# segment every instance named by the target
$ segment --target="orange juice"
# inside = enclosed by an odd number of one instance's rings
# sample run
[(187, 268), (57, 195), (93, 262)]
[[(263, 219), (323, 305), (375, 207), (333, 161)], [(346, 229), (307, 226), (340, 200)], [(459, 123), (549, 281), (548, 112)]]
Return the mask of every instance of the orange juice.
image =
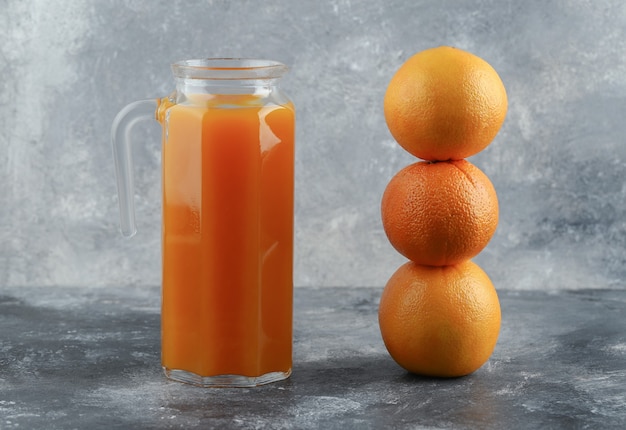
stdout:
[(292, 275), (293, 243), (294, 108), (291, 103), (262, 105), (254, 95), (211, 95), (168, 106), (161, 118), (163, 127), (163, 214), (162, 359), (165, 372), (187, 372), (193, 381), (233, 374), (255, 379), (275, 372), (290, 374), (292, 364)]

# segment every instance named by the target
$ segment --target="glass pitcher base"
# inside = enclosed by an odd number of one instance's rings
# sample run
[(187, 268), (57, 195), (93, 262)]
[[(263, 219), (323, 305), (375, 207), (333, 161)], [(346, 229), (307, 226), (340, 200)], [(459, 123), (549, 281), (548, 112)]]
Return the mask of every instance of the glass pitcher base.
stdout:
[(166, 377), (171, 380), (206, 388), (218, 388), (235, 387), (239, 388), (254, 387), (284, 380), (290, 377), (291, 373), (291, 369), (285, 372), (272, 372), (259, 376), (253, 377), (227, 374), (223, 375), (207, 376), (201, 376), (188, 371), (176, 369), (170, 369), (162, 367)]

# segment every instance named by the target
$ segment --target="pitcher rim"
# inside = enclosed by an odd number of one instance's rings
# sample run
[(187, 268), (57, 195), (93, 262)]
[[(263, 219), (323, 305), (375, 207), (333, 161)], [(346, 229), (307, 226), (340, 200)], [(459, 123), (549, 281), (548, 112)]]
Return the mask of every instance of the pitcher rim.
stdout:
[(282, 62), (260, 58), (214, 57), (216, 58), (201, 58), (184, 60), (178, 61), (172, 64), (172, 70), (175, 77), (185, 79), (231, 80), (262, 79), (274, 79), (282, 77), (288, 70), (288, 67)]

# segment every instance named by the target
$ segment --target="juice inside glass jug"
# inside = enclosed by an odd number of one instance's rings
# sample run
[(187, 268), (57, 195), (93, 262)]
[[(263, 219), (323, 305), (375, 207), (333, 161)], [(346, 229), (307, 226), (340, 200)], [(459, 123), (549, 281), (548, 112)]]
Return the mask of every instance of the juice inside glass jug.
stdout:
[(174, 64), (173, 69), (178, 83), (174, 95), (156, 102), (156, 117), (163, 127), (162, 141), (163, 215), (162, 222), (162, 365), (167, 377), (202, 386), (253, 386), (287, 378), (292, 371), (292, 298), (295, 112), (293, 104), (278, 90), (276, 82), (286, 69), (282, 64), (273, 62), (222, 59), (189, 61)]

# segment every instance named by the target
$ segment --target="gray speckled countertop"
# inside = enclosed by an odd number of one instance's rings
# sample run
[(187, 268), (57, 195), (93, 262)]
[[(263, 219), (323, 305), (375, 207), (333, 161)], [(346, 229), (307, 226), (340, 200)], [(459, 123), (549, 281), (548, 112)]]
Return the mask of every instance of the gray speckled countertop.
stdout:
[(595, 429), (626, 428), (626, 290), (561, 291), (552, 293), (499, 291), (503, 314), (503, 326), (495, 352), (487, 364), (470, 376), (450, 380), (422, 378), (410, 375), (397, 366), (387, 354), (379, 334), (376, 314), (381, 288), (297, 288), (295, 296), (294, 373), (289, 380), (253, 389), (203, 389), (168, 381), (161, 374), (159, 359), (159, 288), (116, 288), (103, 289), (55, 288), (0, 288), (0, 429), (67, 429), (270, 428), (376, 429), (381, 428), (584, 428)]

